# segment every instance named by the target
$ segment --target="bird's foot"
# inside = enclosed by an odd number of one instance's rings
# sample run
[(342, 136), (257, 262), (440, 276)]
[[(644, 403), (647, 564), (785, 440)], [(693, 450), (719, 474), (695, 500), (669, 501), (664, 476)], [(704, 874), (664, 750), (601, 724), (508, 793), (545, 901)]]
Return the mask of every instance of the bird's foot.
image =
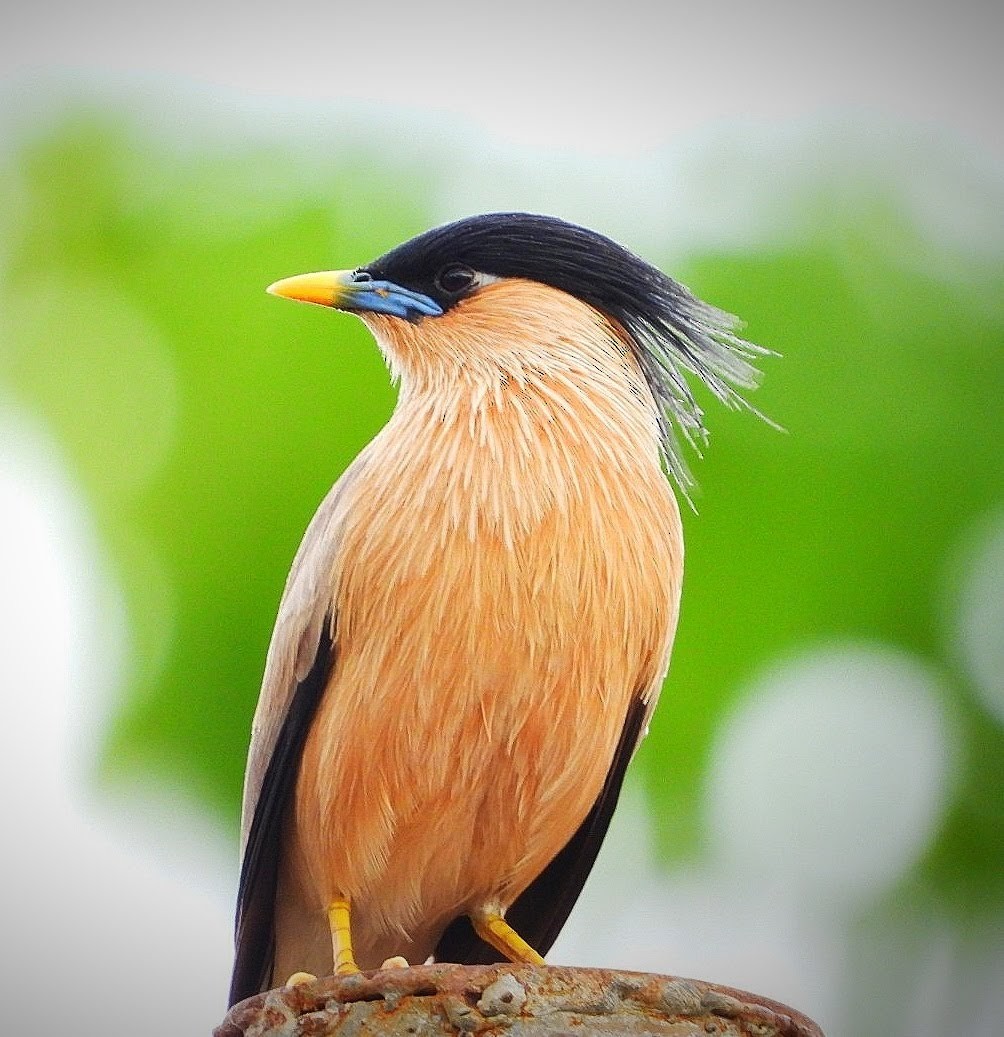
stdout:
[(387, 958), (380, 967), (381, 970), (404, 969), (410, 967), (407, 959), (399, 955)]

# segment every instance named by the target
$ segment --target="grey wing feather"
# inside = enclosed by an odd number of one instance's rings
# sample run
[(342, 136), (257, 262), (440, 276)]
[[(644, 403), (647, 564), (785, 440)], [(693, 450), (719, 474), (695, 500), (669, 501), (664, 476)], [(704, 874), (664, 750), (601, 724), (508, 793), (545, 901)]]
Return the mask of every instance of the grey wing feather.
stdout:
[(235, 927), (235, 957), (229, 1001), (231, 1005), (265, 988), (271, 977), (274, 948), (274, 908), (281, 856), (281, 840), (287, 808), (294, 792), (300, 757), (314, 714), (328, 684), (337, 654), (335, 643), (337, 616), (334, 601), (335, 570), (349, 488), (354, 481), (357, 467), (347, 471), (325, 499), (308, 528), (288, 577), (267, 659), (261, 694), (254, 719), (245, 782), (242, 818), (241, 869)]
[(298, 685), (310, 673), (326, 619), (334, 625), (333, 579), (349, 489), (358, 477), (359, 465), (353, 464), (341, 477), (321, 504), (310, 523), (295, 557), (286, 584), (267, 656), (261, 692), (253, 721), (244, 788), (241, 833), (242, 854), (246, 845), (264, 777)]

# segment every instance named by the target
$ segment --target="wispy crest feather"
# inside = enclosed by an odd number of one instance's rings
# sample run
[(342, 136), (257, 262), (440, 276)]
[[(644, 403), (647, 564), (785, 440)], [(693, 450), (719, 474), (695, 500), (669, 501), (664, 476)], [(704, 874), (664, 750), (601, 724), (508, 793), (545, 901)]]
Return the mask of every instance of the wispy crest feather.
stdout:
[(709, 438), (702, 409), (684, 373), (695, 374), (724, 405), (731, 409), (746, 408), (761, 418), (765, 417), (738, 391), (756, 389), (762, 377), (754, 362), (758, 356), (772, 355), (772, 351), (740, 338), (737, 333), (743, 323), (735, 316), (695, 297), (688, 289), (653, 268), (658, 277), (651, 280), (647, 305), (625, 312), (619, 318), (629, 336), (636, 357), (658, 406), (663, 455), (669, 471), (684, 492), (695, 484), (679, 442), (677, 430), (699, 454)]

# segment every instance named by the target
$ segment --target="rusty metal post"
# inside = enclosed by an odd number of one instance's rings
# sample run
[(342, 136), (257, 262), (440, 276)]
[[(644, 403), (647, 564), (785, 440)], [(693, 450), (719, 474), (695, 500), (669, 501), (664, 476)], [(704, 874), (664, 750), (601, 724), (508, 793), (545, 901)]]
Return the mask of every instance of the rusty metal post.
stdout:
[(358, 1037), (455, 1037), (471, 1034), (517, 1037), (617, 1037), (621, 1035), (749, 1037), (824, 1037), (814, 1022), (784, 1005), (751, 994), (701, 981), (623, 971), (516, 965), (470, 966), (438, 964), (323, 979), (258, 995), (235, 1006), (215, 1032), (215, 1037)]

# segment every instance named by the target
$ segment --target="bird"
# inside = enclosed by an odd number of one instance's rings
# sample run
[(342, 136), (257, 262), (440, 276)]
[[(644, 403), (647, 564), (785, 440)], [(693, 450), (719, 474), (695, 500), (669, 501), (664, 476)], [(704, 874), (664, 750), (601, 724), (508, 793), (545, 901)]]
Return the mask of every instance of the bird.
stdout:
[(400, 391), (392, 416), (335, 483), (306, 529), (281, 598), (253, 723), (245, 779), (231, 1005), (292, 978), (375, 969), (388, 962), (542, 963), (580, 894), (610, 822), (628, 764), (646, 732), (668, 669), (680, 604), (684, 551), (678, 493), (689, 501), (694, 483), (683, 444), (702, 450), (708, 435), (694, 380), (728, 407), (753, 409), (744, 393), (760, 383), (759, 358), (772, 351), (740, 338), (741, 324), (614, 240), (554, 216), (502, 211), (472, 216), (425, 231), (361, 267), (286, 277), (267, 288), (274, 295), (352, 313), (369, 328)]

